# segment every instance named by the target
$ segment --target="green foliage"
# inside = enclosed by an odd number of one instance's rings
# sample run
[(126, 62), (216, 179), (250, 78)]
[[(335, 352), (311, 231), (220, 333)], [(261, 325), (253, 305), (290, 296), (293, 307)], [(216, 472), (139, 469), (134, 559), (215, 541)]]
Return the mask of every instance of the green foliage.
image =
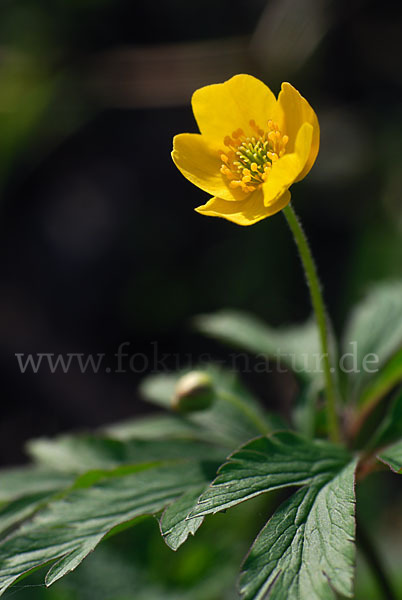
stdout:
[[(261, 493), (288, 486), (303, 486), (293, 497), (280, 506), (257, 538), (244, 564), (240, 584), (243, 597), (247, 600), (263, 599), (268, 594), (273, 599), (334, 598), (331, 588), (351, 598), (353, 589), (354, 537), (354, 472), (356, 464), (345, 450), (320, 440), (311, 442), (289, 431), (251, 441), (233, 454), (228, 462), (220, 468), (218, 476), (209, 489), (201, 497), (191, 515), (199, 516), (223, 510)], [(317, 572), (316, 557), (320, 556), (321, 569)]]
[(274, 600), (296, 600), (307, 597), (311, 600), (328, 600), (336, 598), (335, 591), (347, 597), (353, 597), (353, 581), (355, 557), (354, 540), (355, 525), (354, 518), (354, 479), (355, 463), (353, 462), (328, 478), (318, 478), (311, 485), (296, 492), (293, 497), (281, 505), (256, 540), (244, 564), (240, 584), (244, 600), (265, 598), (267, 593)]
[(402, 437), (402, 390), (401, 388), (393, 399), (390, 407), (371, 442), (372, 447), (376, 448), (389, 444)]
[(179, 460), (145, 464), (108, 470), (90, 471), (77, 479), (72, 487), (64, 492), (61, 497), (50, 500), (31, 520), (24, 523), (5, 538), (0, 546), (0, 560), (2, 567), (0, 578), (0, 591), (4, 591), (17, 579), (40, 566), (56, 561), (47, 573), (46, 582), (48, 586), (76, 567), (98, 544), (103, 538), (115, 528), (145, 514), (155, 514), (180, 495), (210, 479), (216, 467), (216, 463), (208, 461), (208, 452), (203, 461)]
[(70, 484), (72, 480), (71, 476), (41, 467), (35, 466), (24, 467), (5, 470), (0, 472), (0, 502), (8, 501), (13, 499), (25, 497), (28, 495), (36, 493), (51, 493)]
[(289, 486), (310, 485), (317, 480), (324, 480), (344, 467), (350, 459), (349, 454), (342, 448), (331, 444), (323, 440), (317, 440), (311, 442), (292, 432), (280, 432), (269, 437), (262, 437), (252, 441), (241, 448), (231, 455), (230, 460), (220, 468), (218, 476), (205, 494), (201, 496), (197, 506), (191, 515), (198, 516), (221, 511), (264, 492)]
[(276, 365), (281, 369), (287, 369), (295, 374), (300, 386), (299, 401), (293, 415), (293, 421), (300, 431), (311, 437), (314, 427), (314, 412), (319, 392), (323, 389), (324, 381), (318, 331), (315, 321), (311, 319), (300, 325), (273, 329), (254, 316), (243, 312), (224, 310), (215, 314), (198, 316), (194, 321), (197, 329), (202, 333), (248, 353), (253, 356), (261, 372), (268, 371), (273, 364), (273, 371)]
[(195, 319), (195, 324), (198, 330), (207, 335), (240, 349), (246, 350), (262, 360), (275, 359), (308, 381), (314, 381), (317, 387), (321, 388), (323, 384), (322, 372), (317, 367), (317, 356), (320, 352), (319, 336), (315, 322), (311, 320), (301, 325), (278, 329), (271, 328), (260, 320), (252, 315), (235, 311), (224, 310), (212, 315), (201, 315)]
[[(266, 433), (272, 428), (283, 427), (283, 422), (274, 415), (268, 415), (254, 397), (239, 381), (234, 372), (219, 370), (210, 365), (208, 371), (214, 383), (215, 397), (210, 408), (201, 412), (188, 415), (179, 418), (178, 422), (193, 428), (199, 435), (223, 444), (230, 448), (262, 433)], [(158, 375), (147, 378), (140, 389), (145, 399), (164, 408), (170, 409), (180, 374), (172, 374), (168, 375)]]
[(396, 473), (402, 473), (402, 439), (397, 442), (389, 447), (385, 450), (379, 454), (379, 459), (386, 464)]
[[(0, 473), (0, 595), (14, 583), (43, 567), (47, 569), (45, 580), (47, 587), (72, 571), (103, 541), (99, 565), (108, 555), (118, 574), (126, 555), (111, 549), (116, 540), (137, 534), (148, 553), (132, 555), (130, 585), (112, 591), (107, 580), (97, 597), (110, 600), (153, 599), (233, 600), (236, 596), (233, 585), (235, 566), (260, 529), (243, 563), (238, 587), (243, 600), (332, 600), (338, 596), (353, 597), (355, 550), (355, 482), (384, 464), (397, 473), (402, 472), (402, 391), (397, 389), (381, 423), (367, 437), (358, 435), (372, 409), (401, 379), (402, 338), (399, 283), (380, 286), (355, 310), (344, 335), (344, 352), (354, 339), (358, 350), (354, 357), (359, 367), (340, 379), (344, 395), (344, 434), (350, 444), (334, 445), (316, 435), (326, 431), (313, 413), (322, 393), (322, 372), (314, 369), (318, 348), (317, 329), (309, 322), (299, 327), (275, 330), (246, 315), (231, 312), (199, 318), (197, 324), (204, 332), (267, 359), (282, 359), (301, 384), (296, 409), (311, 419), (294, 418), (293, 423), (300, 432), (292, 431), (280, 415), (269, 414), (233, 373), (210, 365), (201, 367), (208, 377), (210, 398), (202, 409), (181, 415), (174, 411), (178, 384), (184, 373), (150, 376), (140, 386), (144, 399), (160, 408), (157, 414), (105, 427), (102, 431), (34, 440), (26, 445), (33, 465)], [(366, 353), (378, 353), (380, 371), (361, 373)], [(73, 600), (85, 598), (57, 583), (54, 600)], [(226, 510), (245, 512), (227, 529), (229, 521), (206, 517)], [(156, 529), (147, 529), (152, 515), (157, 519), (164, 544), (156, 545)], [(264, 501), (257, 514), (247, 507), (260, 500)], [(163, 555), (162, 563), (153, 566), (154, 555)], [(77, 582), (88, 566), (74, 575)], [(109, 569), (102, 566), (99, 582)]]
[(197, 503), (198, 499), (204, 490), (205, 486), (197, 487), (184, 494), (177, 500), (167, 507), (162, 516), (160, 523), (161, 533), (169, 547), (176, 550), (185, 542), (189, 534), (194, 535), (197, 530), (201, 525), (203, 521), (203, 517), (199, 517), (190, 519), (187, 518), (194, 507)]
[[(227, 455), (239, 442), (267, 430), (269, 419), (250, 394), (241, 394), (241, 388), (233, 375), (212, 369), (217, 394), (212, 407), (203, 414), (192, 414), (187, 417), (168, 415), (147, 417), (144, 430), (135, 423), (111, 427), (107, 433), (77, 435), (31, 441), (26, 448), (36, 464), (32, 467), (6, 472), (1, 475), (1, 497), (3, 501), (0, 523), (3, 538), (0, 544), (0, 589), (2, 593), (15, 581), (44, 565), (51, 564), (45, 583), (50, 585), (72, 570), (106, 537), (136, 523), (144, 515), (160, 515), (161, 532), (168, 545), (176, 550), (201, 525), (203, 518), (186, 520), (186, 516)], [(161, 405), (170, 405), (172, 388), (159, 385), (158, 378), (151, 378), (145, 385), (149, 397)]]
[[(402, 281), (393, 281), (374, 287), (363, 301), (353, 310), (344, 334), (342, 347), (345, 353), (350, 353), (355, 346), (357, 363), (351, 372), (348, 376), (346, 395), (349, 400), (358, 401), (361, 405), (373, 402), (390, 390), (397, 382), (402, 380)], [(374, 355), (379, 358), (368, 370), (364, 368), (364, 359), (370, 355)]]
[[(363, 301), (354, 308), (346, 326), (339, 352), (339, 362), (333, 366), (335, 374), (339, 375), (340, 393), (349, 405), (358, 404), (362, 411), (370, 412), (377, 402), (402, 381), (402, 281), (396, 280), (379, 284), (371, 289)], [(221, 311), (211, 315), (202, 315), (196, 318), (195, 325), (201, 332), (220, 341), (253, 354), (257, 358), (278, 361), (294, 373), (300, 384), (299, 400), (303, 407), (298, 406), (294, 420), (300, 430), (309, 434), (313, 426), (311, 414), (316, 409), (317, 395), (323, 389), (323, 376), (318, 332), (315, 323), (310, 320), (304, 324), (291, 327), (274, 329), (253, 316), (235, 311)], [(336, 358), (336, 342), (331, 339), (332, 353)]]
[(206, 457), (220, 460), (225, 454), (224, 449), (205, 443), (186, 439), (168, 440), (133, 440), (121, 441), (98, 435), (79, 435), (75, 436), (62, 436), (54, 440), (40, 439), (30, 442), (27, 446), (28, 451), (35, 460), (43, 466), (71, 473), (79, 473), (97, 469), (112, 469), (122, 465), (128, 465), (170, 460), (178, 460), (184, 457), (189, 460), (201, 460)]

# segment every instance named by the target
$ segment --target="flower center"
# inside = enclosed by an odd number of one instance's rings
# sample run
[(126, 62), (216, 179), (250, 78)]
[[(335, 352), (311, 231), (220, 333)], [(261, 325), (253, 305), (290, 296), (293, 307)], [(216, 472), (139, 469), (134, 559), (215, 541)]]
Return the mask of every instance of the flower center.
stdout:
[(267, 178), (273, 163), (285, 154), (288, 136), (281, 133), (277, 124), (269, 119), (267, 131), (260, 129), (252, 119), (249, 123), (256, 135), (251, 137), (246, 137), (242, 129), (238, 129), (232, 133), (232, 137), (226, 136), (223, 140), (227, 150), (220, 153), (222, 164), (220, 171), (230, 180), (229, 187), (234, 188), (239, 188), (246, 193), (252, 192), (260, 188)]

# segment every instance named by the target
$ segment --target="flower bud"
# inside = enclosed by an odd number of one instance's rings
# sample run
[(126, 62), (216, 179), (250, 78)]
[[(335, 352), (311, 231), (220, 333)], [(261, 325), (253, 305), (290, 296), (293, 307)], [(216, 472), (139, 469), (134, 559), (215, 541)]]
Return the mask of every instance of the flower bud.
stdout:
[(172, 403), (172, 408), (181, 414), (208, 409), (212, 405), (215, 393), (212, 381), (210, 377), (207, 373), (200, 371), (192, 371), (180, 377), (178, 381)]

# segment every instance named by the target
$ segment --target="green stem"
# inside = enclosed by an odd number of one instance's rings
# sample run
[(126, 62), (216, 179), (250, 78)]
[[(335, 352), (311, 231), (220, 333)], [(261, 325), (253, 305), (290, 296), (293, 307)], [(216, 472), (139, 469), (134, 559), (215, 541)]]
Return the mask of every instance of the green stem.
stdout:
[(375, 548), (371, 540), (366, 533), (359, 520), (357, 523), (357, 534), (356, 538), (359, 547), (374, 575), (380, 588), (383, 593), (383, 600), (397, 600), (397, 596), (394, 591)]
[(294, 237), (304, 269), (311, 297), (313, 307), (319, 332), (323, 362), (326, 393), (326, 408), (329, 436), (332, 441), (337, 442), (340, 440), (340, 434), (338, 418), (336, 410), (336, 391), (333, 376), (333, 371), (331, 370), (328, 340), (328, 326), (326, 312), (316, 267), (304, 232), (291, 204), (289, 204), (282, 210)]
[(231, 393), (221, 390), (218, 391), (218, 396), (227, 402), (235, 406), (239, 411), (243, 412), (246, 419), (250, 422), (265, 436), (269, 431), (269, 429), (263, 421), (260, 415), (256, 414), (255, 411)]

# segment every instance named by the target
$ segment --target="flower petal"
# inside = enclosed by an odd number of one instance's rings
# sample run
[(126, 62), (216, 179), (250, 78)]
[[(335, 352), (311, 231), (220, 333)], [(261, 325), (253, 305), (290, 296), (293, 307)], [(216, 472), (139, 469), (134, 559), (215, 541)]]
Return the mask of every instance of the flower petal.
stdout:
[(268, 207), (264, 206), (262, 190), (259, 190), (248, 196), (246, 200), (235, 202), (228, 202), (222, 199), (214, 197), (207, 204), (197, 207), (195, 210), (201, 214), (209, 216), (221, 217), (240, 225), (245, 226), (252, 225), (265, 218), (273, 215), (281, 210), (290, 202), (291, 196), (289, 190), (286, 190), (282, 196), (277, 199), (275, 203)]
[(297, 134), (296, 141), (293, 149), (293, 153), (285, 155), (274, 163), (269, 173), (266, 181), (263, 185), (264, 203), (267, 207), (275, 203), (280, 196), (289, 188), (292, 183), (300, 179), (300, 174), (305, 168), (306, 163), (309, 158), (311, 149), (313, 133), (313, 127), (308, 123), (304, 123)]
[(289, 140), (287, 148), (288, 152), (293, 153), (297, 134), (304, 123), (310, 123), (313, 128), (312, 142), (309, 156), (304, 168), (295, 181), (298, 181), (304, 178), (310, 170), (314, 163), (318, 154), (320, 139), (320, 131), (318, 119), (313, 109), (307, 101), (291, 84), (284, 82), (281, 87), (281, 91), (278, 97), (278, 107), (282, 113), (279, 119), (281, 131), (289, 136)]
[(245, 194), (241, 190), (229, 188), (229, 180), (220, 172), (221, 162), (218, 151), (216, 150), (207, 143), (204, 137), (199, 134), (192, 134), (184, 133), (174, 137), (172, 157), (174, 162), (183, 175), (191, 182), (209, 194), (218, 196), (228, 201), (241, 200), (245, 199)]
[(192, 98), (192, 105), (194, 114), (201, 133), (217, 143), (222, 144), (225, 137), (241, 127), (246, 135), (255, 135), (250, 125), (250, 120), (254, 120), (259, 127), (264, 128), (274, 113), (276, 102), (276, 98), (270, 89), (261, 81), (249, 75), (241, 74), (233, 77), (224, 83), (206, 86), (195, 91)]

